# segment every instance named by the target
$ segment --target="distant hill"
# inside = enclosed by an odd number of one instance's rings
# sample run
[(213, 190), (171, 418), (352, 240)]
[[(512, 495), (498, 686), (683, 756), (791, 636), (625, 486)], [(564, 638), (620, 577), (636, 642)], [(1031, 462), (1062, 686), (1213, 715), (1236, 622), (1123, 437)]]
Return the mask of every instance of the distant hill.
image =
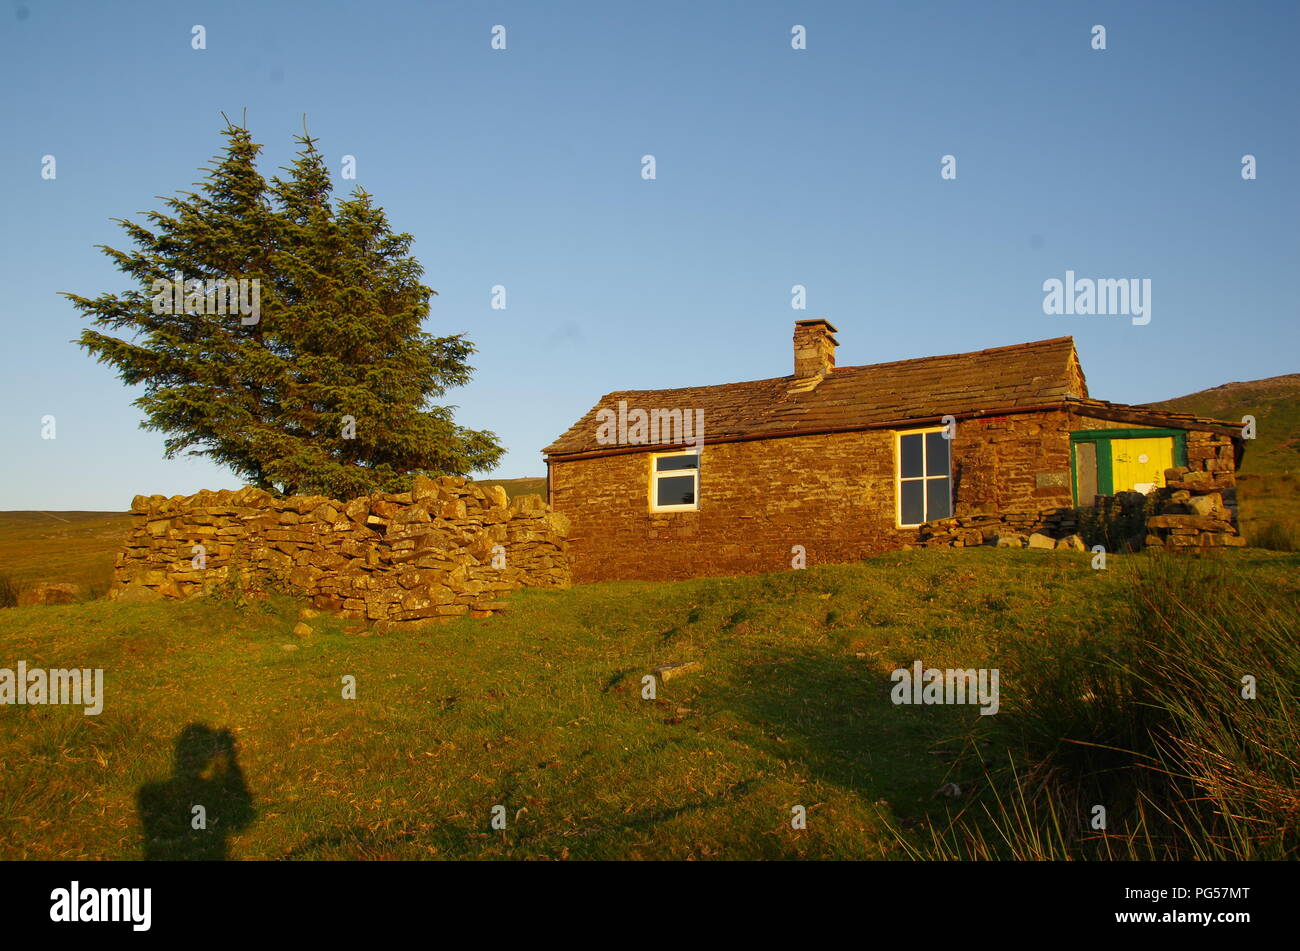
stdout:
[(1276, 474), (1300, 471), (1300, 372), (1248, 382), (1234, 382), (1169, 400), (1147, 404), (1151, 408), (1196, 414), (1225, 420), (1238, 421), (1246, 414), (1256, 418), (1257, 438), (1247, 444), (1241, 472), (1246, 475)]
[(528, 478), (475, 480), (476, 483), (483, 486), (496, 485), (502, 486), (506, 491), (508, 498), (512, 499), (520, 495), (529, 494), (536, 494), (545, 499), (547, 494), (545, 477), (532, 477)]

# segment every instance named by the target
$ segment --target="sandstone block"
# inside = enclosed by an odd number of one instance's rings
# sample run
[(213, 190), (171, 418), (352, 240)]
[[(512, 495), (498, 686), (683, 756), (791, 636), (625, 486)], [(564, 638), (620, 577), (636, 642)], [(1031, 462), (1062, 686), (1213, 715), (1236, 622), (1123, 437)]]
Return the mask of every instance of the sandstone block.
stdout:
[(680, 676), (702, 670), (702, 663), (697, 661), (686, 661), (659, 665), (651, 671), (661, 682), (666, 683)]
[(415, 475), (411, 492), (412, 501), (418, 502), (429, 500), (436, 500), (438, 496), (438, 485), (434, 480), (423, 474)]
[(128, 603), (149, 602), (162, 600), (162, 595), (158, 593), (157, 589), (137, 583), (133, 583), (116, 590), (112, 599)]
[(85, 586), (73, 583), (42, 583), (20, 590), (17, 597), (17, 606), (49, 605), (70, 604), (83, 599), (87, 593)]
[(1225, 512), (1221, 493), (1212, 492), (1189, 498), (1187, 504), (1193, 514), (1205, 517), (1218, 516)]
[(1195, 515), (1160, 515), (1147, 518), (1147, 528), (1186, 529), (1198, 531), (1232, 531), (1231, 525), (1227, 522), (1214, 517)]

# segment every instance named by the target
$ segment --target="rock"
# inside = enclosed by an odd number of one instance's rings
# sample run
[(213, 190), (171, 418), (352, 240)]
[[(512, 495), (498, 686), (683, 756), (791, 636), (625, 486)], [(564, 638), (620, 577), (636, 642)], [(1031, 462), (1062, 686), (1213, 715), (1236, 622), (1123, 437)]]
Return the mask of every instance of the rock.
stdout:
[(299, 621), (292, 629), (294, 634), (299, 637), (308, 637), (315, 633), (312, 627)]
[(16, 603), (18, 607), (28, 606), (70, 604), (82, 600), (86, 597), (88, 589), (83, 585), (71, 583), (43, 583), (21, 590), (18, 594)]
[(1073, 534), (1058, 540), (1056, 547), (1059, 549), (1064, 549), (1080, 551), (1086, 551), (1087, 547), (1081, 536), (1077, 534)]
[(1054, 549), (1056, 546), (1055, 540), (1044, 534), (1036, 532), (1030, 535), (1028, 539), (1028, 547), (1034, 549)]
[(428, 500), (437, 500), (439, 496), (439, 486), (434, 480), (425, 475), (421, 474), (414, 477), (411, 494), (413, 502), (420, 502)]
[(1001, 534), (997, 536), (996, 547), (1001, 548), (1024, 548), (1026, 541), (1025, 536), (1018, 534)]
[(299, 612), (299, 620), (308, 620), (319, 616), (321, 612), (313, 608), (303, 607)]
[(402, 526), (430, 522), (431, 518), (428, 509), (422, 504), (412, 504), (399, 512), (394, 519), (394, 524)]
[(116, 589), (110, 597), (114, 600), (129, 603), (142, 603), (162, 600), (162, 595), (155, 589), (139, 583), (132, 583)]
[(697, 661), (688, 661), (665, 664), (655, 667), (652, 672), (661, 682), (666, 683), (676, 677), (702, 669), (702, 663)]
[(324, 572), (320, 569), (309, 565), (303, 565), (292, 570), (288, 576), (290, 583), (302, 588), (306, 588), (310, 589), (313, 585), (316, 579), (320, 577)]
[(445, 622), (447, 618), (435, 616), (398, 620), (384, 620), (376, 621), (372, 628), (373, 633), (381, 635), (394, 634), (407, 634), (416, 633), (428, 627)]
[(1222, 497), (1218, 491), (1189, 498), (1186, 503), (1193, 514), (1205, 517), (1216, 516), (1224, 513)]
[(451, 520), (459, 520), (467, 518), (467, 508), (463, 499), (459, 498), (455, 498), (444, 502), (438, 507), (437, 511), (440, 518)]
[(1176, 529), (1180, 528), (1198, 531), (1233, 531), (1231, 524), (1223, 520), (1207, 516), (1191, 515), (1161, 515), (1148, 518), (1146, 522), (1148, 529), (1155, 528)]
[(559, 536), (566, 536), (570, 533), (571, 524), (570, 519), (566, 515), (556, 512), (548, 512), (545, 516), (545, 522), (550, 531)]
[(326, 502), (314, 509), (311, 514), (312, 519), (316, 521), (331, 524), (340, 520), (341, 514), (333, 504)]

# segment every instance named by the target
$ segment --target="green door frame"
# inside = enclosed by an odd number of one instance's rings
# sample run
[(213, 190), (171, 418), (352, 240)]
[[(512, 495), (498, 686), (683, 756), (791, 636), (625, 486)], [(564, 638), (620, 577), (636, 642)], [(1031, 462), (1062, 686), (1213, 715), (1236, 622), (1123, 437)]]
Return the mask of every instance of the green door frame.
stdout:
[(1179, 429), (1155, 429), (1128, 428), (1123, 429), (1083, 430), (1070, 433), (1070, 458), (1072, 494), (1076, 507), (1080, 504), (1078, 496), (1078, 478), (1075, 442), (1096, 442), (1097, 482), (1098, 495), (1114, 495), (1111, 449), (1111, 440), (1121, 439), (1173, 437), (1173, 466), (1187, 466), (1186, 431)]

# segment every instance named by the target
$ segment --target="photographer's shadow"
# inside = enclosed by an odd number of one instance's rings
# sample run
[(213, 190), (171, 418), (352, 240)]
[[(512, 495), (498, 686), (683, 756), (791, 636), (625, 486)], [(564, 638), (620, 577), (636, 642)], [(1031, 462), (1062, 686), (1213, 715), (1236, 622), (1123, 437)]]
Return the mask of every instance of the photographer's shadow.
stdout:
[(202, 724), (189, 724), (177, 737), (173, 776), (165, 781), (146, 783), (137, 792), (137, 805), (142, 827), (144, 859), (148, 860), (223, 861), (227, 856), (227, 837), (247, 827), (256, 815), (237, 760), (233, 737), (228, 730), (215, 731)]

